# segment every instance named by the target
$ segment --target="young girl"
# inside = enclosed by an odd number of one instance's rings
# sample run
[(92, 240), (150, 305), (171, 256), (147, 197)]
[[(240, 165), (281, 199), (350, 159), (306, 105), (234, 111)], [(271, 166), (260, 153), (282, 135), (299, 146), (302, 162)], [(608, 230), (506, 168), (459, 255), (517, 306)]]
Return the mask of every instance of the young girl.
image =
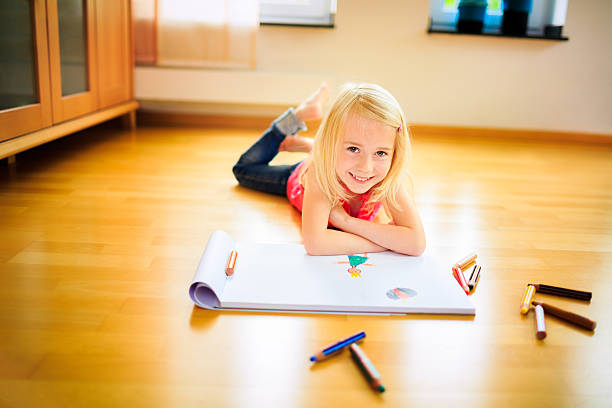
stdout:
[[(277, 119), (258, 141), (242, 155), (232, 170), (240, 185), (257, 190), (287, 196), (292, 204), (302, 212), (302, 229), (305, 249), (311, 255), (332, 255), (383, 251), (388, 249), (399, 253), (418, 256), (425, 250), (425, 236), (422, 224), (412, 197), (404, 184), (406, 160), (410, 150), (409, 136), (404, 115), (397, 101), (388, 91), (374, 84), (348, 84), (344, 86), (321, 125), (314, 141), (294, 135), (300, 130), (305, 130), (304, 121), (319, 119), (328, 91), (325, 84), (296, 109), (291, 108)], [(309, 158), (295, 165), (270, 166), (269, 162), (282, 150), (312, 152)], [(382, 207), (392, 220), (389, 224), (376, 223), (376, 216)], [(337, 229), (328, 228), (329, 224)]]

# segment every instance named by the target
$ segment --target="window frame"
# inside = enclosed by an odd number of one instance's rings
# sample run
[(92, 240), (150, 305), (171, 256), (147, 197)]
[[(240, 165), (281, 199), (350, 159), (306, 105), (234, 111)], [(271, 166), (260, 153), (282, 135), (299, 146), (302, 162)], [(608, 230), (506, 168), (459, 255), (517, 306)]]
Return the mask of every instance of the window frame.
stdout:
[(260, 0), (260, 25), (273, 25), (296, 26), (318, 27), (333, 28), (337, 9), (337, 0)]

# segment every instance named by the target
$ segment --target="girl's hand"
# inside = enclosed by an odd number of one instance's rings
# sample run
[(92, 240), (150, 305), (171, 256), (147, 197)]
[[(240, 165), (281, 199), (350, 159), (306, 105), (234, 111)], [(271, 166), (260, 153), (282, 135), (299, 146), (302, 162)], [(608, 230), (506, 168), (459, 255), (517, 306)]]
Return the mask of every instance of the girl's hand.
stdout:
[(335, 228), (343, 229), (344, 224), (345, 225), (349, 215), (344, 209), (341, 205), (337, 205), (331, 209), (329, 217), (329, 221)]

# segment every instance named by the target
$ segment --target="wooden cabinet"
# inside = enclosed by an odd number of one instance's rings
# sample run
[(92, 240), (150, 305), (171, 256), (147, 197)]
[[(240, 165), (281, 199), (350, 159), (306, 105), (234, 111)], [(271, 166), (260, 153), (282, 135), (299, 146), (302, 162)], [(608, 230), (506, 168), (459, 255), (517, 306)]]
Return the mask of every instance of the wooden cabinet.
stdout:
[(51, 125), (52, 121), (52, 111), (50, 90), (46, 8), (45, 0), (36, 0), (30, 3), (0, 2), (0, 34), (0, 73), (0, 142)]
[(130, 0), (31, 0), (0, 2), (0, 70), (3, 74), (0, 80), (0, 159), (37, 145), (121, 115), (130, 115), (130, 123), (134, 123), (134, 112), (138, 105), (133, 99), (133, 54)]
[(58, 123), (77, 117), (96, 110), (98, 106), (97, 55), (96, 49), (97, 45), (95, 31), (96, 22), (95, 15), (95, 5), (93, 0), (47, 0), (47, 16), (51, 86), (53, 122)]
[(132, 47), (132, 26), (130, 8), (130, 2), (121, 0), (97, 0), (96, 5), (97, 22), (96, 27), (98, 66), (98, 99), (99, 107), (104, 108), (131, 99), (133, 93), (132, 78), (134, 65)]

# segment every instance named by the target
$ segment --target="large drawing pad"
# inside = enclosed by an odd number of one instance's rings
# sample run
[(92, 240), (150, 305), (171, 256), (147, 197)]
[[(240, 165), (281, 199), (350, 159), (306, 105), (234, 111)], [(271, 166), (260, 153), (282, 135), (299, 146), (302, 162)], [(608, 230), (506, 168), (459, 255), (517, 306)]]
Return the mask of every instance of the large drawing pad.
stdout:
[[(225, 232), (217, 231), (212, 234), (193, 281), (190, 290), (191, 297), (198, 306), (219, 309), (239, 309), (281, 311), (302, 311), (352, 313), (424, 313), (447, 314), (475, 314), (474, 307), (451, 275), (449, 267), (443, 267), (429, 256), (413, 257), (401, 255), (389, 251), (380, 253), (333, 256), (309, 256), (302, 245), (269, 243), (235, 243)], [(234, 274), (230, 279), (225, 276), (225, 264), (232, 249), (239, 251)]]

